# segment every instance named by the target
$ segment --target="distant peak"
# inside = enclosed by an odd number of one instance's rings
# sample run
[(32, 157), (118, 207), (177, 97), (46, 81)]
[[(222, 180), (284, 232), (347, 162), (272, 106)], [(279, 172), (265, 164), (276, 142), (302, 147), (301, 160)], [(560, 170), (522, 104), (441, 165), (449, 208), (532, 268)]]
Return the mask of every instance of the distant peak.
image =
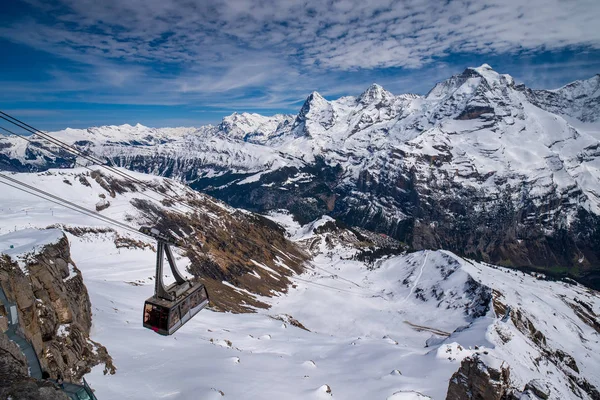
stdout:
[(307, 101), (316, 100), (321, 100), (321, 99), (325, 100), (323, 96), (319, 93), (316, 91), (314, 91), (308, 96)]
[(382, 91), (385, 89), (382, 86), (376, 83), (372, 83), (367, 90), (368, 91), (373, 90)]
[(501, 74), (495, 71), (489, 64), (485, 63), (478, 67), (472, 67), (468, 68), (463, 72), (462, 77), (465, 78), (476, 77), (480, 77), (484, 79), (491, 86), (499, 85), (503, 85), (514, 86), (514, 80), (511, 75), (505, 74)]
[(390, 92), (386, 91), (382, 86), (376, 83), (372, 83), (359, 97), (358, 100), (362, 103), (371, 103), (375, 101), (380, 101), (384, 98), (394, 96)]
[(495, 71), (493, 69), (489, 64), (485, 63), (478, 67), (468, 67), (465, 71), (465, 73), (475, 73), (481, 75), (481, 76), (493, 74), (492, 75), (497, 74), (499, 74)]
[(312, 110), (317, 109), (323, 109), (331, 107), (328, 101), (324, 98), (317, 92), (313, 91), (307, 98), (302, 107), (299, 113), (296, 118), (295, 125), (300, 124), (306, 120), (308, 115)]
[(317, 91), (313, 91), (307, 98), (303, 106), (303, 108), (310, 109), (310, 107), (319, 105), (323, 105), (329, 102), (319, 93)]

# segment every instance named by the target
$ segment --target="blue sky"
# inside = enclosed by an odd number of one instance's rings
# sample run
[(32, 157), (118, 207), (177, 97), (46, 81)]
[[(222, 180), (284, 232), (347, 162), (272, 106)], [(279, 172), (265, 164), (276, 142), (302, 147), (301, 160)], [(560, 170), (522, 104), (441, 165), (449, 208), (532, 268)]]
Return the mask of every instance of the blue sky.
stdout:
[(596, 0), (527, 0), (444, 1), (402, 0), (320, 0), (5, 0), (0, 18), (0, 108), (40, 128), (49, 130), (110, 124), (137, 123), (152, 126), (194, 126), (218, 122), (226, 114), (245, 111), (273, 114), (279, 112), (297, 113), (307, 95), (316, 90), (330, 99), (345, 95), (358, 95), (375, 81), (396, 94), (411, 92), (425, 94), (435, 83), (472, 66), (488, 63), (498, 71), (509, 74), (532, 88), (555, 88), (577, 79), (586, 79), (600, 72), (600, 2)]

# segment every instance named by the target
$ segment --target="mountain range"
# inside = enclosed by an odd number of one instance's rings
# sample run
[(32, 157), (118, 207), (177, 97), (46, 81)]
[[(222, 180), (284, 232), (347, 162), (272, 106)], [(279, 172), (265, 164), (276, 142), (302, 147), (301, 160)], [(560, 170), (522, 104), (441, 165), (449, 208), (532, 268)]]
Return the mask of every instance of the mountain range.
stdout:
[[(426, 95), (405, 94), (394, 95), (375, 83), (359, 96), (328, 100), (315, 91), (309, 95), (297, 115), (264, 116), (246, 113), (227, 115), (220, 124), (191, 128), (149, 128), (138, 124), (64, 130), (50, 134), (112, 165), (180, 180), (233, 206), (262, 213), (285, 208), (303, 225), (326, 214), (341, 222), (392, 237), (415, 249), (446, 249), (463, 256), (504, 266), (538, 270), (557, 275), (570, 275), (593, 287), (600, 288), (600, 75), (553, 90), (536, 90), (516, 83), (511, 76), (498, 73), (487, 64), (469, 69), (435, 85)], [(0, 169), (30, 172), (85, 163), (84, 159), (73, 156), (44, 139), (32, 138), (29, 143), (15, 136), (0, 137)]]

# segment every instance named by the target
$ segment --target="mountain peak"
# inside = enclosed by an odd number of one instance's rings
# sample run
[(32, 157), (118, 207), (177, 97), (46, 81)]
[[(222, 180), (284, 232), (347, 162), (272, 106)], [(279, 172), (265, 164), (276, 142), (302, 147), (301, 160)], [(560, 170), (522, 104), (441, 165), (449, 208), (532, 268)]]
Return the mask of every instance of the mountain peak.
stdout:
[(489, 64), (485, 63), (483, 64), (479, 67), (475, 68), (477, 70), (493, 70), (493, 69)]
[(470, 74), (472, 75), (474, 73), (481, 76), (485, 78), (490, 77), (497, 77), (501, 75), (495, 71), (489, 64), (485, 63), (478, 67), (469, 67), (462, 73), (465, 74)]
[(307, 97), (307, 101), (326, 101), (326, 100), (319, 92), (315, 91), (314, 91)]
[(385, 98), (392, 97), (394, 96), (382, 87), (382, 86), (376, 83), (373, 83), (359, 96), (358, 100), (360, 103), (367, 104), (375, 102), (379, 102)]
[(509, 86), (514, 85), (514, 80), (511, 75), (505, 74), (501, 74), (496, 72), (489, 64), (485, 63), (478, 67), (470, 67), (465, 70), (462, 75), (463, 77), (468, 78), (473, 77), (474, 74), (482, 78), (487, 82), (490, 87), (507, 85)]
[(373, 91), (384, 91), (384, 88), (380, 85), (376, 83), (372, 83), (366, 91), (366, 92)]
[(304, 118), (309, 111), (313, 108), (321, 106), (325, 106), (328, 103), (327, 100), (316, 91), (313, 91), (307, 98), (302, 107), (299, 116)]

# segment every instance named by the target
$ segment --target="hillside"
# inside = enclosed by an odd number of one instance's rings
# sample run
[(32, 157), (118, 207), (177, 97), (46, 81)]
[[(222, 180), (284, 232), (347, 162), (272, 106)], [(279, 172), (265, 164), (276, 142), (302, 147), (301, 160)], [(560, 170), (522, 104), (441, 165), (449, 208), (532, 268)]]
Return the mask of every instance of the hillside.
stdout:
[[(542, 391), (551, 399), (577, 398), (596, 399), (600, 382), (597, 377), (600, 300), (598, 293), (574, 283), (549, 281), (535, 276), (461, 258), (447, 251), (404, 252), (402, 245), (393, 239), (354, 228), (346, 229), (328, 217), (300, 226), (288, 212), (272, 214), (258, 225), (249, 225), (259, 232), (266, 225), (271, 235), (266, 243), (259, 241), (263, 254), (239, 256), (254, 267), (241, 276), (226, 267), (218, 287), (211, 287), (212, 308), (203, 311), (171, 337), (162, 337), (141, 326), (141, 306), (153, 291), (154, 252), (149, 241), (120, 228), (108, 229), (97, 221), (19, 192), (2, 191), (2, 232), (29, 230), (54, 225), (65, 231), (70, 245), (70, 256), (80, 273), (89, 293), (92, 314), (91, 339), (105, 345), (116, 367), (115, 375), (104, 375), (103, 366), (96, 366), (86, 377), (100, 399), (161, 397), (194, 398), (286, 398), (290, 399), (351, 398), (450, 398), (476, 384), (499, 399), (502, 395), (532, 396), (533, 389)], [(12, 175), (93, 208), (102, 193), (111, 204), (99, 212), (128, 222), (133, 226), (155, 219), (150, 207), (137, 207), (145, 192), (141, 186), (124, 187), (111, 175), (86, 176), (84, 170), (52, 170), (47, 173)], [(201, 225), (192, 225), (203, 243), (211, 244), (210, 228), (253, 240), (258, 235), (235, 232), (234, 220), (252, 217), (166, 179), (136, 174), (136, 178), (179, 197), (198, 202), (196, 217), (207, 216)], [(236, 255), (242, 243), (234, 242), (209, 247), (217, 262)], [(256, 313), (222, 313), (234, 301)], [(176, 221), (167, 214), (172, 207), (147, 199), (165, 213), (162, 220)], [(297, 257), (308, 257), (312, 258), (304, 268), (293, 271)], [(5, 253), (12, 236), (8, 233), (1, 242)], [(203, 277), (215, 270), (209, 265), (202, 265)], [(177, 257), (181, 267), (189, 260), (180, 252)], [(277, 249), (275, 260), (269, 261), (269, 248)], [(377, 249), (387, 249), (388, 256), (376, 256)], [(249, 277), (265, 286), (247, 284)], [(184, 232), (171, 230), (182, 237)]]
[[(77, 169), (53, 170), (36, 174), (10, 174), (12, 178), (76, 203), (90, 210), (98, 210), (103, 215), (125, 223), (136, 229), (144, 225), (154, 226), (184, 241), (183, 247), (177, 250), (181, 270), (187, 269), (190, 276), (196, 275), (216, 296), (211, 305), (215, 310), (247, 312), (267, 305), (256, 299), (256, 295), (271, 296), (277, 291), (285, 291), (289, 282), (287, 278), (290, 274), (301, 272), (306, 255), (302, 250), (286, 239), (283, 230), (264, 217), (235, 209), (170, 180), (134, 173), (139, 182), (132, 182), (101, 168)], [(3, 185), (2, 202), (3, 219), (11, 218), (11, 223), (3, 223), (0, 233), (15, 229), (52, 227), (61, 229), (68, 233), (70, 240), (93, 240), (87, 237), (110, 242), (118, 249), (154, 249), (155, 244), (152, 239), (63, 208), (45, 200)], [(154, 274), (155, 260), (139, 266), (148, 272), (141, 279), (126, 283), (133, 285), (145, 281)], [(279, 261), (286, 258), (288, 266), (282, 267)], [(244, 290), (234, 290), (226, 281)], [(185, 267), (191, 260), (193, 267)]]

